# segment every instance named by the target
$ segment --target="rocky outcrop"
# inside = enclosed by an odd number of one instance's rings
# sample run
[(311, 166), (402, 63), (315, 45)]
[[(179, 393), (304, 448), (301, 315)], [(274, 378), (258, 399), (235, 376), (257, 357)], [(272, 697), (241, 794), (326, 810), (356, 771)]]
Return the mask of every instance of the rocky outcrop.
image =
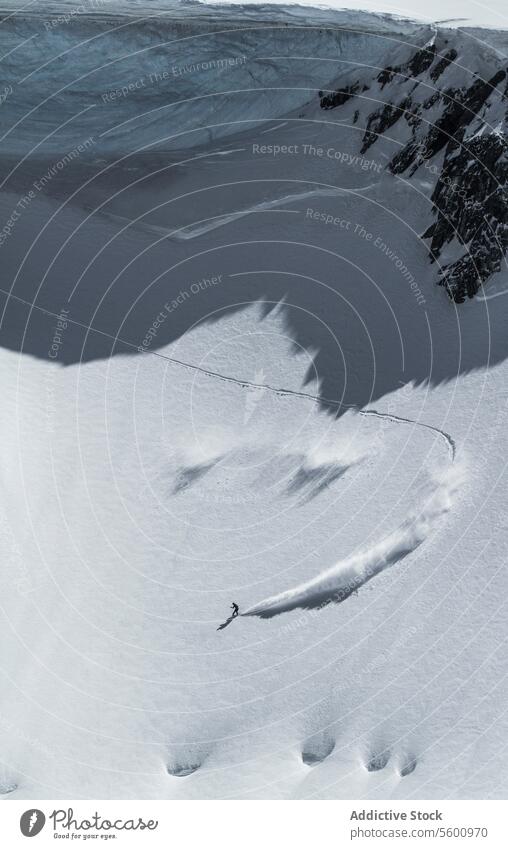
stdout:
[(456, 239), (465, 248), (464, 253), (457, 261), (441, 268), (438, 284), (443, 285), (454, 302), (461, 303), (468, 297), (473, 297), (490, 276), (500, 269), (502, 260), (508, 247), (508, 213), (507, 196), (508, 178), (506, 138), (501, 130), (494, 132), (484, 124), (483, 131), (468, 139), (465, 134), (466, 128), (477, 119), (478, 114), (496, 88), (506, 77), (505, 70), (499, 70), (489, 81), (477, 80), (468, 88), (455, 94), (449, 101), (441, 115), (422, 140), (412, 140), (390, 161), (389, 168), (395, 175), (409, 170), (410, 177), (423, 164), (433, 159), (438, 152), (445, 148), (443, 164), (432, 195), (435, 221), (422, 236), (431, 239), (430, 254), (432, 260), (438, 260), (444, 244)]
[[(385, 67), (372, 81), (379, 94), (372, 97), (385, 102), (370, 112), (356, 110), (353, 121), (365, 127), (361, 147), (362, 155), (388, 130), (402, 120), (407, 130), (397, 130), (397, 138), (402, 138), (402, 144), (386, 166), (391, 173), (411, 178), (420, 168), (426, 168), (436, 182), (431, 196), (434, 220), (422, 236), (430, 240), (429, 253), (431, 261), (440, 263), (444, 246), (455, 240), (456, 245), (451, 253), (459, 258), (440, 267), (438, 281), (453, 300), (459, 303), (474, 295), (493, 273), (499, 270), (508, 246), (508, 163), (506, 91), (500, 88), (507, 78), (507, 71), (498, 59), (491, 57), (492, 72), (486, 80), (457, 62), (460, 53), (445, 40), (439, 51), (430, 43), (418, 49), (405, 61)], [(360, 82), (355, 82), (320, 100), (322, 108), (328, 109), (343, 105), (360, 90)], [(449, 85), (441, 86), (442, 77)]]
[(417, 76), (425, 72), (433, 63), (435, 56), (435, 45), (430, 45), (420, 49), (406, 62), (396, 66), (388, 66), (379, 73), (377, 80), (380, 84), (382, 88), (397, 76), (406, 79)]
[(424, 160), (429, 160), (448, 144), (451, 148), (460, 143), (459, 133), (476, 118), (480, 110), (498, 84), (505, 79), (507, 73), (503, 70), (499, 70), (489, 81), (478, 79), (469, 88), (454, 93), (454, 97), (446, 96), (447, 104), (442, 114), (431, 127), (423, 140), (416, 146), (411, 142), (398, 154), (393, 158), (389, 165), (389, 169), (396, 174), (401, 173), (413, 164), (412, 174)]
[(465, 248), (464, 254), (456, 261), (442, 268), (439, 283), (444, 286), (452, 299), (460, 304), (467, 297), (472, 297), (491, 275), (499, 270), (508, 245), (508, 146), (501, 134), (488, 132), (463, 142), (446, 160), (432, 196), (436, 220), (424, 234), (424, 238), (431, 238), (430, 250), (432, 260), (439, 259), (443, 246), (456, 238)]
[(353, 85), (338, 89), (328, 94), (324, 94), (323, 92), (319, 92), (320, 102), (321, 108), (326, 109), (331, 109), (342, 105), (356, 95), (360, 89), (360, 84), (358, 83), (353, 84)]
[(450, 64), (455, 61), (458, 55), (456, 50), (452, 48), (443, 55), (440, 58), (431, 69), (429, 75), (432, 81), (436, 82)]
[(410, 77), (415, 77), (421, 75), (431, 66), (434, 60), (436, 51), (435, 44), (433, 44), (417, 51), (407, 64), (407, 71)]
[(396, 123), (406, 110), (409, 110), (411, 106), (411, 98), (408, 96), (397, 105), (388, 104), (379, 110), (370, 115), (368, 119), (366, 128), (362, 143), (361, 154), (365, 153), (372, 144), (374, 144), (380, 134), (382, 134)]

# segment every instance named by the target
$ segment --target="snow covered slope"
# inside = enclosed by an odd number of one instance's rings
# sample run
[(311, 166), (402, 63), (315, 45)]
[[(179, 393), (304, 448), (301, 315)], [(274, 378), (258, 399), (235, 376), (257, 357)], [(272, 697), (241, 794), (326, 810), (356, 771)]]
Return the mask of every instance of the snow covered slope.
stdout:
[(455, 301), (462, 302), (466, 296), (472, 297), (489, 277), (500, 269), (508, 244), (508, 206), (507, 201), (508, 169), (506, 125), (507, 121), (507, 80), (506, 61), (495, 51), (460, 33), (436, 33), (417, 51), (406, 46), (393, 53), (387, 66), (373, 76), (371, 68), (359, 77), (355, 73), (342, 75), (339, 88), (321, 95), (321, 108), (329, 110), (348, 105), (346, 114), (339, 113), (344, 121), (355, 107), (353, 120), (363, 131), (361, 154), (367, 154), (384, 134), (389, 137), (390, 160), (387, 167), (394, 174), (408, 177), (428, 175), (434, 185), (431, 197), (435, 221), (422, 236), (429, 239), (432, 260), (440, 260), (441, 282)]
[(49, 7), (5, 16), (0, 29), (0, 45), (5, 56), (2, 104), (3, 150), (15, 158), (14, 171), (19, 172), (19, 152), (28, 160), (49, 158), (49, 172), (41, 165), (42, 177), (72, 160), (93, 154), (96, 162), (135, 155), (149, 157), (156, 150), (195, 148), (285, 115), (321, 121), (315, 93), (328, 121), (352, 126), (347, 139), (362, 156), (367, 153), (395, 175), (418, 179), (432, 188), (433, 219), (422, 235), (429, 240), (430, 258), (440, 263), (437, 277), (453, 299), (461, 303), (500, 269), (508, 244), (506, 110), (506, 39), (491, 39), (478, 31), (443, 29), (375, 15), (317, 10), (312, 18), (300, 7), (258, 7), (245, 18), (235, 7), (178, 6), (148, 15), (142, 22), (122, 5), (110, 4), (94, 15), (58, 14)]
[[(13, 15), (0, 26), (9, 90), (0, 112), (5, 137), (0, 202), (2, 268), (0, 498), (1, 627), (0, 792), (5, 798), (505, 798), (507, 789), (506, 569), (508, 282), (503, 256), (504, 76), (501, 54), (465, 33), (372, 16), (309, 10), (178, 7), (181, 20), (141, 22), (118, 6), (61, 22), (40, 3), (36, 14)], [(460, 265), (470, 256), (486, 289), (480, 295)], [(229, 621), (232, 600), (242, 615)]]
[[(4, 484), (3, 560), (4, 564), (2, 666), (5, 677), (2, 723), (4, 790), (12, 797), (48, 796), (203, 797), (369, 797), (502, 796), (506, 786), (501, 740), (506, 728), (503, 490), (493, 492), (507, 433), (491, 399), (502, 394), (506, 368), (493, 372), (486, 387), (484, 374), (432, 392), (407, 387), (387, 398), (377, 416), (346, 414), (338, 420), (323, 415), (311, 399), (221, 379), (148, 354), (56, 370), (33, 358), (3, 353), (2, 383), (6, 397), (2, 465)], [(265, 325), (250, 311), (251, 331), (264, 339), (284, 330), (276, 316)], [(220, 335), (235, 357), (246, 343), (245, 336), (223, 323)], [(232, 598), (246, 614), (221, 630)], [(445, 422), (458, 447), (456, 456), (438, 427)], [(291, 358), (283, 335), (270, 346)]]
[[(360, 21), (351, 14), (317, 13), (317, 19), (274, 7), (262, 7), (246, 16), (245, 11), (225, 8), (212, 12), (205, 6), (176, 5), (165, 15), (145, 11), (142, 23), (130, 7), (114, 4), (103, 7), (96, 14), (65, 17), (38, 5), (36, 11), (28, 10), (4, 18), (0, 31), (0, 42), (5, 59), (3, 84), (9, 93), (2, 110), (2, 121), (9, 130), (3, 142), (4, 152), (30, 151), (36, 142), (38, 152), (67, 151), (77, 139), (94, 138), (94, 147), (102, 152), (120, 152), (151, 149), (153, 145), (184, 148), (237, 131), (251, 119), (258, 122), (304, 104), (316, 89), (334, 79), (337, 57), (355, 62), (367, 51), (373, 60), (387, 53), (389, 44), (379, 33), (411, 38), (421, 29), (414, 22), (381, 22), (376, 16), (362, 15)], [(14, 44), (29, 43), (26, 50), (11, 52)]]

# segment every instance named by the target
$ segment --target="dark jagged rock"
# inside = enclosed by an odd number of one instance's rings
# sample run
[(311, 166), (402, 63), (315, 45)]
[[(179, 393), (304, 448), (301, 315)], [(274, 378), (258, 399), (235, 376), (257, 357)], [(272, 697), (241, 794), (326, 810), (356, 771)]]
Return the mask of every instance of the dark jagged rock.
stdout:
[(422, 105), (425, 110), (429, 109), (438, 102), (441, 98), (441, 92), (437, 91), (424, 101)]
[(443, 114), (429, 131), (423, 142), (410, 141), (392, 160), (388, 168), (394, 173), (402, 173), (410, 168), (410, 175), (445, 146), (445, 160), (432, 196), (437, 221), (424, 233), (424, 238), (431, 238), (430, 254), (433, 261), (439, 257), (444, 244), (455, 238), (468, 247), (467, 253), (441, 270), (439, 283), (444, 286), (452, 299), (459, 303), (475, 295), (481, 285), (501, 267), (501, 262), (508, 247), (508, 206), (507, 201), (508, 171), (506, 139), (500, 134), (491, 132), (464, 140), (465, 128), (476, 118), (480, 109), (505, 76), (505, 71), (499, 70), (490, 81), (477, 80), (467, 89), (451, 98)]
[(395, 174), (401, 173), (411, 165), (415, 165), (412, 172), (425, 160), (429, 160), (450, 142), (456, 141), (457, 134), (475, 117), (482, 106), (500, 82), (505, 78), (506, 74), (505, 70), (499, 70), (490, 81), (478, 79), (466, 90), (458, 93), (455, 98), (451, 98), (443, 114), (430, 129), (424, 141), (415, 148), (411, 142), (393, 158), (389, 165), (389, 169)]
[(457, 135), (476, 115), (496, 87), (506, 76), (506, 71), (499, 71), (489, 81), (483, 80), (476, 80), (471, 87), (456, 94), (454, 98), (449, 97), (449, 102), (445, 110), (430, 129), (425, 138), (420, 144), (415, 146), (411, 141), (393, 158), (388, 167), (393, 174), (400, 174), (407, 169), (410, 164), (414, 166), (412, 173), (426, 160), (430, 159), (451, 142), (457, 141)]
[(392, 159), (389, 165), (389, 169), (395, 174), (400, 174), (407, 170), (414, 162), (421, 148), (421, 143), (416, 140), (412, 140), (405, 145)]
[(437, 80), (451, 63), (456, 59), (458, 54), (456, 50), (452, 48), (453, 49), (448, 50), (443, 56), (442, 55), (436, 63), (431, 69), (429, 75), (433, 82), (436, 82)]
[[(474, 134), (470, 127), (480, 128), (482, 117), (493, 106), (493, 114), (499, 116), (498, 107), (508, 95), (508, 82), (501, 88), (501, 83), (507, 79), (507, 71), (500, 67), (487, 81), (474, 74), (472, 84), (439, 89), (437, 85), (425, 99), (421, 98), (422, 85), (428, 86), (428, 79), (435, 84), (459, 53), (452, 47), (437, 56), (434, 45), (418, 49), (407, 63), (387, 66), (377, 76), (381, 89), (395, 81), (389, 100), (367, 116), (361, 148), (362, 155), (403, 116), (411, 130), (410, 139), (405, 132), (405, 142), (389, 163), (388, 168), (393, 174), (407, 173), (410, 178), (422, 166), (435, 181), (431, 198), (435, 220), (422, 236), (430, 241), (429, 250), (431, 261), (439, 261), (445, 244), (455, 242), (453, 254), (457, 259), (440, 268), (438, 281), (457, 304), (473, 296), (491, 275), (499, 270), (508, 246), (508, 147), (504, 127), (508, 114), (506, 110), (495, 131), (486, 124)], [(323, 109), (341, 105), (359, 91), (360, 83), (356, 82), (321, 100)], [(433, 122), (426, 118), (424, 111), (432, 109)], [(360, 110), (356, 110), (352, 123), (359, 121)]]
[(357, 94), (360, 88), (359, 82), (355, 84), (338, 89), (326, 95), (320, 92), (320, 105), (322, 109), (331, 109), (342, 105)]
[(508, 248), (508, 148), (506, 140), (496, 133), (488, 133), (464, 142), (458, 153), (447, 158), (432, 196), (436, 220), (423, 237), (431, 238), (430, 252), (433, 259), (438, 259), (444, 244), (455, 238), (468, 247), (466, 253), (455, 262), (442, 269), (439, 283), (444, 286), (452, 299), (459, 303), (475, 295), (481, 285), (494, 273), (500, 269), (502, 260)]
[(409, 126), (415, 131), (419, 127), (421, 123), (421, 116), (422, 104), (415, 104), (414, 106), (410, 106), (404, 113), (404, 117)]
[(405, 112), (411, 108), (411, 99), (408, 95), (399, 105), (386, 104), (383, 108), (378, 110), (369, 117), (362, 143), (361, 154), (365, 153), (372, 144), (377, 140), (378, 136), (394, 125)]
[(436, 51), (435, 44), (431, 46), (422, 48), (416, 52), (407, 64), (407, 71), (409, 76), (414, 77), (424, 73), (432, 64), (434, 60)]
[(383, 89), (385, 85), (392, 81), (392, 80), (396, 74), (400, 73), (401, 69), (400, 66), (395, 68), (388, 66), (379, 73), (377, 79)]
[(383, 89), (385, 85), (391, 82), (395, 76), (399, 76), (403, 79), (405, 78), (418, 76), (426, 71), (433, 63), (435, 56), (435, 45), (421, 48), (411, 57), (409, 61), (403, 64), (395, 66), (388, 66), (379, 73), (377, 80)]

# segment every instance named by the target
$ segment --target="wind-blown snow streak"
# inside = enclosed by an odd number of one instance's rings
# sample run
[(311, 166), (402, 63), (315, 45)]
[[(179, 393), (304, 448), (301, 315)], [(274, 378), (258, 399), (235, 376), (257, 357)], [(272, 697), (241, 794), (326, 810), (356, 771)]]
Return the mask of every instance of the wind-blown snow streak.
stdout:
[[(339, 187), (324, 187), (296, 193), (287, 194), (281, 197), (267, 200), (261, 202), (230, 213), (223, 214), (187, 225), (174, 230), (170, 230), (157, 225), (153, 225), (143, 222), (137, 226), (152, 232), (177, 240), (185, 240), (194, 239), (246, 216), (258, 213), (274, 211), (285, 204), (309, 199), (315, 197), (335, 197), (350, 194), (359, 194), (374, 187), (370, 185), (365, 187), (359, 187), (355, 189), (346, 189)], [(128, 221), (128, 219), (107, 214), (109, 218), (120, 221)], [(301, 210), (291, 210), (283, 208), (280, 212), (297, 213)]]
[(460, 474), (454, 465), (438, 478), (434, 478), (434, 487), (425, 500), (420, 511), (410, 514), (400, 527), (372, 547), (354, 554), (336, 564), (311, 580), (277, 595), (267, 598), (244, 611), (241, 615), (268, 618), (297, 608), (312, 609), (332, 603), (340, 603), (376, 575), (403, 559), (424, 542), (438, 520), (450, 510), (454, 494), (460, 481)]
[[(172, 233), (170, 237), (181, 240), (186, 240), (198, 237), (205, 233), (248, 215), (272, 210), (276, 209), (285, 203), (296, 201), (310, 197), (317, 196), (337, 196), (337, 194), (344, 194), (344, 191), (339, 189), (318, 189), (305, 192), (285, 195), (279, 198), (264, 201), (249, 207), (231, 213), (218, 216), (209, 221), (209, 219), (204, 222), (199, 222), (177, 230)], [(291, 210), (283, 210), (287, 212)]]

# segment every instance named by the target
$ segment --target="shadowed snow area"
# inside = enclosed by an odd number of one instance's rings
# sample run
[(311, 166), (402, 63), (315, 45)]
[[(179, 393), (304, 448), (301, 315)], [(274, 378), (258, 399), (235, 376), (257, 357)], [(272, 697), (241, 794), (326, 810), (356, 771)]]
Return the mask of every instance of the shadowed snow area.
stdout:
[[(210, 345), (217, 321), (257, 302), (266, 314), (278, 304), (296, 356), (307, 356), (306, 385), (318, 377), (321, 402), (362, 407), (408, 382), (437, 384), (506, 359), (508, 299), (475, 300), (456, 310), (436, 283), (441, 272), (470, 239), (467, 231), (432, 266), (424, 233), (435, 221), (432, 193), (443, 165), (441, 153), (414, 174), (389, 172), (388, 164), (407, 145), (414, 126), (429, 127), (441, 117), (447, 102), (431, 105), (432, 94), (473, 85), (478, 72), (490, 79), (502, 64), (498, 54), (472, 36), (404, 21), (346, 12), (295, 10), (185, 7), (184, 20), (149, 18), (144, 27), (114, 3), (98, 14), (74, 18), (68, 26), (41, 27), (38, 15), (28, 11), (4, 21), (0, 33), (5, 51), (28, 40), (7, 62), (5, 84), (13, 89), (1, 107), (5, 131), (0, 212), (9, 223), (21, 194), (32, 191), (5, 240), (0, 346), (50, 360), (55, 352), (48, 343), (62, 309), (66, 311), (65, 345), (58, 347), (58, 363), (72, 364), (145, 350), (156, 352), (178, 340), (178, 358), (193, 363), (186, 339), (189, 330), (202, 325), (207, 369), (249, 380), (242, 357), (225, 370), (219, 347)], [(388, 85), (381, 74), (396, 61), (402, 66), (434, 39), (435, 64), (419, 78), (399, 72)], [(323, 108), (323, 94), (349, 88), (357, 92), (336, 108)], [(450, 49), (451, 38), (460, 53), (434, 81), (431, 70)], [(420, 98), (403, 118), (384, 101), (398, 103), (416, 90)], [(500, 87), (487, 100), (489, 126), (498, 126)], [(75, 77), (60, 53), (76, 65)], [(364, 153), (365, 137), (377, 139)]]
[(302, 752), (302, 761), (308, 766), (313, 767), (322, 762), (331, 755), (335, 747), (335, 741), (325, 732), (305, 742)]

